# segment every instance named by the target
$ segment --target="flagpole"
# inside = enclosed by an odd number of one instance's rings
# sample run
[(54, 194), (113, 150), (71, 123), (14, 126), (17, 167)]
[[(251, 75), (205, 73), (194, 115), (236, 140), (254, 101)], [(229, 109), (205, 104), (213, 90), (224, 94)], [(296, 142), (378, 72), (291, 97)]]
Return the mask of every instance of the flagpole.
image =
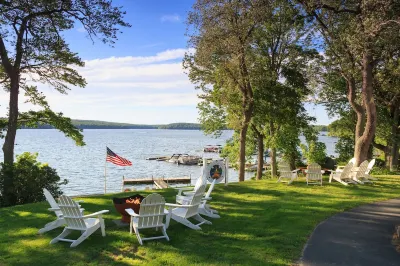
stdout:
[(105, 161), (104, 176), (104, 194), (106, 194), (106, 178), (107, 170), (106, 172), (107, 158), (107, 148), (106, 151), (106, 156)]

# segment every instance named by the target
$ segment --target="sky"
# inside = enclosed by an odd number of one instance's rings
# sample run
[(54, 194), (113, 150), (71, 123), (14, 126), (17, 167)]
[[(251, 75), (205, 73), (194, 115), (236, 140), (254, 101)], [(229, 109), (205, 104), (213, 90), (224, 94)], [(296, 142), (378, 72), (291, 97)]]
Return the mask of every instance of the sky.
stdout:
[[(93, 43), (80, 25), (63, 34), (72, 51), (77, 52), (85, 62), (85, 67), (77, 70), (85, 78), (88, 84), (85, 88), (72, 87), (67, 95), (60, 94), (49, 86), (40, 84), (38, 88), (45, 94), (52, 109), (74, 119), (98, 120), (139, 124), (164, 124), (176, 122), (198, 122), (198, 113), (196, 106), (199, 101), (194, 85), (190, 83), (182, 67), (182, 59), (187, 49), (186, 27), (185, 22), (187, 15), (194, 1), (187, 0), (162, 1), (158, 0), (114, 0), (116, 6), (122, 6), (127, 13), (124, 19), (133, 26), (122, 29), (123, 33), (118, 35), (118, 39), (113, 48), (95, 39)], [(331, 122), (322, 106), (316, 106), (312, 104), (306, 104), (306, 108), (309, 114), (317, 118), (317, 124), (327, 124)], [(8, 100), (8, 95), (5, 91), (0, 96), (0, 115), (5, 116), (7, 112)], [(21, 95), (20, 104), (20, 111), (36, 109), (29, 104), (24, 103), (25, 99)]]

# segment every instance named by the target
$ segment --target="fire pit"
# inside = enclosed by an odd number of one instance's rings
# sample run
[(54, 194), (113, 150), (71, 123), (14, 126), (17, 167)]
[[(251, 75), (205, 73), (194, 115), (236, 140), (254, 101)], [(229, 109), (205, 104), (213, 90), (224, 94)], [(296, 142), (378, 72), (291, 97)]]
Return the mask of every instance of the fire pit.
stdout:
[(121, 198), (113, 198), (113, 202), (116, 209), (122, 216), (121, 218), (121, 222), (126, 223), (130, 223), (130, 215), (126, 213), (125, 209), (129, 209), (129, 208), (133, 209), (136, 213), (139, 213), (140, 205), (141, 201), (145, 198), (144, 197), (138, 194), (132, 196)]

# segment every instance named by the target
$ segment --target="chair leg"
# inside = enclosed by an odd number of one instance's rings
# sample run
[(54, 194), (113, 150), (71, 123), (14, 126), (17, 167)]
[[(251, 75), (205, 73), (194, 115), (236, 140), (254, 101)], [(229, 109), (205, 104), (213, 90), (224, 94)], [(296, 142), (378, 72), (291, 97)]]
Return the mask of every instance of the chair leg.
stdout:
[(50, 241), (50, 244), (53, 244), (59, 242), (59, 239), (62, 239), (69, 235), (72, 231), (72, 230), (65, 228), (64, 228), (63, 232), (58, 236)]
[(137, 237), (138, 241), (140, 244), (141, 245), (143, 245), (143, 242), (140, 235), (139, 230), (135, 227), (133, 227), (134, 230)]
[(172, 219), (192, 229), (197, 230), (202, 230), (201, 227), (192, 223), (188, 220), (185, 218), (179, 217), (181, 216), (172, 215)]
[(43, 234), (44, 233), (52, 230), (61, 226), (65, 223), (64, 219), (62, 218), (63, 219), (58, 219), (49, 223), (48, 223), (42, 228), (38, 231), (39, 234)]
[(205, 219), (198, 214), (197, 213), (194, 217), (193, 215), (193, 219), (195, 219), (195, 220), (200, 222), (201, 224), (205, 223), (203, 224), (211, 224), (213, 223)]
[(220, 216), (218, 214), (214, 213), (212, 209), (208, 209), (204, 207), (199, 207), (198, 212), (199, 210), (199, 214), (201, 214), (211, 218), (220, 218)]
[(104, 237), (106, 236), (105, 227), (104, 219), (101, 217), (99, 217), (100, 223), (101, 233), (102, 231), (102, 236)]
[(78, 245), (81, 243), (86, 239), (87, 239), (90, 234), (89, 235), (88, 231), (85, 231), (78, 239), (71, 243), (73, 244), (70, 245), (71, 249), (73, 247), (79, 246)]
[(168, 242), (169, 240), (169, 238), (166, 232), (166, 228), (164, 224), (161, 228), (163, 234), (167, 240)]

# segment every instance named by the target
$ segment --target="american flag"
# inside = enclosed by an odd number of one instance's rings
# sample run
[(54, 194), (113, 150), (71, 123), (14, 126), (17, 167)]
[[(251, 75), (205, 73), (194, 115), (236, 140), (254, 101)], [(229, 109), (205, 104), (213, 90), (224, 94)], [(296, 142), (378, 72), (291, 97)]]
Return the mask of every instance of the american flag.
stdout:
[(114, 164), (121, 166), (132, 166), (132, 163), (128, 160), (124, 158), (119, 156), (112, 151), (107, 147), (107, 154), (106, 161), (108, 161)]

